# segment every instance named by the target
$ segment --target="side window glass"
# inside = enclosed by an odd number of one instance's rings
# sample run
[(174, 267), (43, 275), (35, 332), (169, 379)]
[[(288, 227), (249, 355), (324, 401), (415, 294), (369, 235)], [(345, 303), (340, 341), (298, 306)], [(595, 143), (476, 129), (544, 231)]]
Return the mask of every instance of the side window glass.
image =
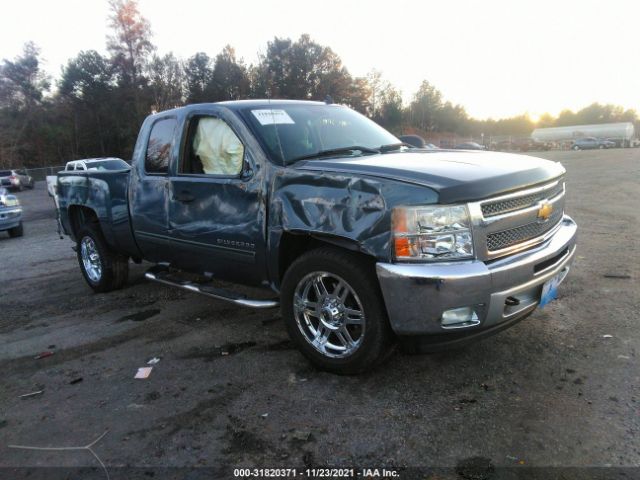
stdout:
[(213, 117), (196, 117), (190, 123), (186, 149), (179, 173), (192, 174), (201, 174), (231, 176), (236, 176), (240, 174), (242, 169), (244, 156), (244, 146), (232, 129), (221, 119)]
[(154, 124), (151, 130), (145, 158), (145, 169), (146, 173), (166, 174), (168, 171), (170, 157), (171, 145), (173, 140), (176, 123), (176, 119), (172, 118), (166, 118), (158, 121)]

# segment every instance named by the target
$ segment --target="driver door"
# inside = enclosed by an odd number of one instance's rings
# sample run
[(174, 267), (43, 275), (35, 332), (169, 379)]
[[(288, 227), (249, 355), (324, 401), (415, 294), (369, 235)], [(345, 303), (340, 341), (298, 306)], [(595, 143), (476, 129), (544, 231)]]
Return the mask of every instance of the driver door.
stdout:
[(196, 112), (187, 117), (184, 128), (184, 137), (179, 160), (169, 180), (169, 232), (174, 248), (174, 264), (184, 269), (212, 274), (215, 278), (246, 283), (259, 283), (264, 269), (255, 267), (263, 261), (265, 221), (265, 208), (262, 190), (262, 179), (256, 174), (255, 161), (249, 153), (241, 133), (241, 125), (235, 124), (229, 114), (221, 110), (208, 111), (200, 114)]

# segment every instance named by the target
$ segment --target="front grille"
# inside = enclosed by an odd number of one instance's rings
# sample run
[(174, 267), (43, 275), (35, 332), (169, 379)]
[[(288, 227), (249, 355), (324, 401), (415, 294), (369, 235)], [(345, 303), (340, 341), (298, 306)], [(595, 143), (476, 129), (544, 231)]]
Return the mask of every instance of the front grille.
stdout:
[(563, 216), (563, 210), (559, 209), (551, 215), (549, 219), (544, 223), (534, 222), (503, 231), (492, 233), (487, 235), (487, 249), (491, 252), (501, 250), (540, 236), (549, 231), (559, 223)]
[(530, 207), (543, 200), (553, 198), (562, 192), (564, 187), (564, 181), (560, 180), (557, 185), (552, 188), (524, 196), (484, 203), (481, 207), (483, 216), (486, 218), (526, 208)]

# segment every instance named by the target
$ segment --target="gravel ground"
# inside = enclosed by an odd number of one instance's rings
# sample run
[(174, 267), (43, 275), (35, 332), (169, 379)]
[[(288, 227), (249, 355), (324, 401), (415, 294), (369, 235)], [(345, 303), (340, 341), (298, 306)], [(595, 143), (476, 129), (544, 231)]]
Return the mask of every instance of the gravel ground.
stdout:
[[(116, 479), (126, 466), (141, 467), (141, 476), (187, 478), (185, 472), (160, 467), (210, 467), (188, 471), (191, 478), (204, 471), (208, 478), (230, 478), (235, 467), (304, 467), (339, 465), (445, 468), (429, 478), (503, 478), (508, 466), (535, 473), (525, 467), (636, 467), (640, 465), (639, 256), (640, 212), (638, 208), (640, 149), (581, 152), (547, 152), (538, 155), (563, 162), (568, 171), (567, 211), (580, 225), (579, 249), (571, 274), (560, 289), (560, 298), (513, 328), (463, 349), (438, 354), (409, 356), (398, 352), (378, 370), (358, 377), (342, 377), (316, 371), (291, 347), (277, 311), (254, 311), (145, 281), (143, 274), (148, 265), (132, 265), (128, 288), (107, 294), (93, 294), (83, 281), (69, 240), (56, 237), (52, 203), (43, 184), (18, 194), (25, 208), (25, 237), (13, 239), (0, 232), (0, 468), (0, 478), (16, 478), (27, 470), (14, 467), (98, 467), (98, 461), (87, 451), (37, 451), (8, 448), (10, 444), (57, 447), (84, 445), (109, 430), (93, 448)], [(148, 380), (134, 380), (134, 373), (152, 357), (160, 357)], [(90, 470), (84, 478), (105, 478), (103, 470)], [(55, 354), (41, 359), (33, 358), (43, 350)], [(41, 394), (26, 399), (18, 396), (42, 390)], [(595, 469), (608, 479), (613, 470)], [(640, 474), (640, 470), (628, 470), (626, 479)], [(584, 478), (586, 471), (578, 470), (574, 478)], [(135, 478), (133, 471), (120, 478)]]

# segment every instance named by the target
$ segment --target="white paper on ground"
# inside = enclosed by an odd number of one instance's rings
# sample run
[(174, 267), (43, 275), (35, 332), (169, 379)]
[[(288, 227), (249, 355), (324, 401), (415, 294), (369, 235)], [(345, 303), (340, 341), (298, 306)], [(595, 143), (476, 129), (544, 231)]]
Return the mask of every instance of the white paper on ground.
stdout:
[(134, 378), (137, 379), (144, 379), (148, 378), (153, 368), (154, 367), (141, 367), (143, 368), (138, 368), (138, 370)]

